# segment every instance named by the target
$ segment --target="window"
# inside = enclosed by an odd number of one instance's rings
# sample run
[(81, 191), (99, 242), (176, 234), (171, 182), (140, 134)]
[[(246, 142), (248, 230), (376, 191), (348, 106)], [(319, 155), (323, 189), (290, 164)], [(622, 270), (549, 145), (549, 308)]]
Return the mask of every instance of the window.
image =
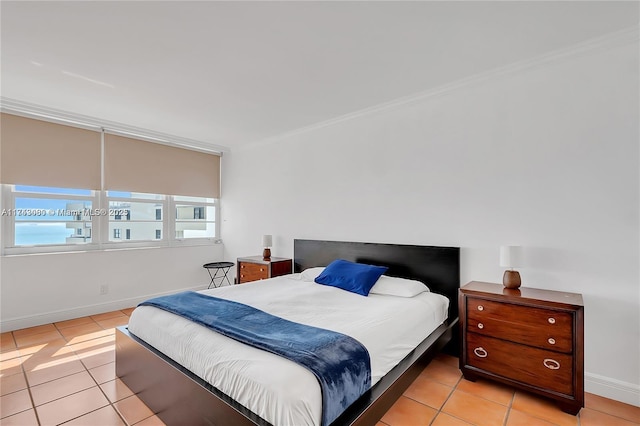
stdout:
[[(161, 211), (165, 201), (165, 196), (156, 194), (151, 194), (116, 191), (107, 191), (107, 196), (109, 216), (109, 228), (114, 229), (121, 225), (117, 222), (126, 220), (128, 228), (125, 231), (125, 236), (124, 240), (139, 241), (158, 241), (156, 229), (163, 224)], [(160, 216), (157, 214), (160, 210)], [(114, 241), (114, 238), (109, 241)]]
[(212, 198), (174, 196), (173, 198), (175, 205), (175, 239), (214, 238), (217, 236), (216, 219), (216, 200)]
[[(160, 246), (182, 244), (208, 244), (219, 235), (217, 196), (219, 198), (220, 156), (116, 135), (105, 130), (97, 131), (52, 122), (69, 118), (52, 116), (42, 120), (2, 112), (2, 181), (0, 185), (2, 238), (0, 254), (38, 253), (86, 250), (111, 249), (115, 246), (132, 247)], [(70, 162), (70, 152), (83, 161)], [(158, 179), (154, 173), (162, 169), (163, 179)], [(182, 190), (186, 197), (176, 197)]]
[(123, 216), (125, 220), (130, 220), (131, 216), (131, 214), (130, 210), (119, 208), (121, 209), (115, 209), (114, 218), (114, 220), (123, 220)]
[(92, 242), (92, 229), (93, 207), (96, 201), (94, 192), (86, 189), (74, 189), (16, 185), (9, 187), (8, 202), (1, 212), (7, 226), (7, 240), (6, 247), (26, 247), (46, 245), (58, 245), (62, 246), (77, 245), (85, 245)]
[(3, 252), (7, 254), (32, 253), (100, 249), (109, 249), (115, 246), (134, 247), (210, 244), (219, 234), (217, 217), (218, 199), (116, 191), (101, 191), (2, 184), (2, 200)]

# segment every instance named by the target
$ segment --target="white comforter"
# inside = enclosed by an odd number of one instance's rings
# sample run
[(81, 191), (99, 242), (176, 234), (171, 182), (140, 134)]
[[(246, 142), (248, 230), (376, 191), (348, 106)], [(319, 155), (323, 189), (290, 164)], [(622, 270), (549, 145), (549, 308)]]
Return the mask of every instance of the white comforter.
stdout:
[[(134, 334), (274, 425), (319, 425), (321, 421), (321, 394), (320, 387), (313, 373), (291, 361), (233, 340), (183, 318), (153, 307), (143, 306), (134, 310), (129, 323), (129, 330)], [(299, 273), (240, 285), (201, 291), (202, 293), (243, 303), (289, 320), (346, 334), (356, 339), (366, 347), (370, 354), (373, 385), (446, 319), (448, 300), (443, 296), (428, 292), (409, 298), (371, 294), (365, 297), (339, 289), (300, 280)]]

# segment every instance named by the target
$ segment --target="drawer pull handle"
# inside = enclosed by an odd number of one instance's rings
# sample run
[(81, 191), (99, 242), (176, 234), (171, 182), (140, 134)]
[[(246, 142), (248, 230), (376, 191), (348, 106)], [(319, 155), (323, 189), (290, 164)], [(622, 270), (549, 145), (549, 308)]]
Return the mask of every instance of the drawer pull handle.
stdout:
[(551, 324), (555, 324), (556, 322), (555, 318), (551, 317), (549, 319), (548, 317), (548, 322)]
[(486, 358), (488, 355), (487, 351), (484, 348), (480, 347), (479, 347), (474, 349), (474, 354), (479, 357), (482, 358)]
[(545, 367), (546, 367), (552, 370), (556, 370), (560, 369), (560, 364), (558, 361), (551, 359), (544, 359), (543, 363)]
[(554, 345), (556, 344), (556, 342), (554, 338), (549, 338), (548, 341), (549, 344)]
[(483, 329), (484, 327), (483, 323), (478, 323), (478, 327), (479, 329)]
[(245, 265), (241, 265), (241, 268), (244, 269), (245, 267)]
[(260, 271), (262, 272), (265, 270), (262, 268), (260, 268)]
[(246, 276), (242, 274), (241, 273), (241, 278), (244, 278)]
[(480, 305), (476, 308), (480, 311), (483, 311), (484, 309), (485, 308), (481, 305)]

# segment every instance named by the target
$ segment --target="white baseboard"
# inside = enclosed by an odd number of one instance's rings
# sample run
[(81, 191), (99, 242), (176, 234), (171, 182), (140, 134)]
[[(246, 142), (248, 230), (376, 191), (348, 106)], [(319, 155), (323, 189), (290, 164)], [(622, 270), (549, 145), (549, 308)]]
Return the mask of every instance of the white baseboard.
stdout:
[(585, 373), (585, 391), (594, 394), (628, 404), (640, 407), (640, 385), (634, 384), (591, 373)]
[(97, 304), (85, 306), (64, 310), (55, 311), (34, 315), (5, 319), (0, 321), (0, 332), (6, 332), (51, 323), (92, 315), (133, 307), (142, 302), (150, 298), (190, 290), (196, 291), (208, 288), (205, 286), (200, 285), (179, 289), (175, 289), (165, 292), (140, 296)]

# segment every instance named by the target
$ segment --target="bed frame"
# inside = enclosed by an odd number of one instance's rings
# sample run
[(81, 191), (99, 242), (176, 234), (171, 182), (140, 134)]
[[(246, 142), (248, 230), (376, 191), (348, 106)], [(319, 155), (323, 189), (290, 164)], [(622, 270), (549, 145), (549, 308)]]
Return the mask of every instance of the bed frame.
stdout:
[[(387, 275), (421, 280), (434, 292), (445, 295), (450, 301), (448, 320), (434, 331), (395, 367), (333, 422), (331, 426), (352, 425), (374, 425), (387, 411), (426, 366), (452, 338), (458, 322), (457, 293), (460, 285), (459, 264), (459, 248), (426, 246), (368, 243), (306, 240), (294, 240), (294, 272), (300, 272), (308, 267), (323, 266), (338, 258), (364, 263), (388, 266)], [(117, 327), (116, 332), (116, 375), (168, 425), (217, 425), (224, 426), (247, 425), (270, 425), (270, 423), (173, 361), (129, 332), (126, 327)]]

